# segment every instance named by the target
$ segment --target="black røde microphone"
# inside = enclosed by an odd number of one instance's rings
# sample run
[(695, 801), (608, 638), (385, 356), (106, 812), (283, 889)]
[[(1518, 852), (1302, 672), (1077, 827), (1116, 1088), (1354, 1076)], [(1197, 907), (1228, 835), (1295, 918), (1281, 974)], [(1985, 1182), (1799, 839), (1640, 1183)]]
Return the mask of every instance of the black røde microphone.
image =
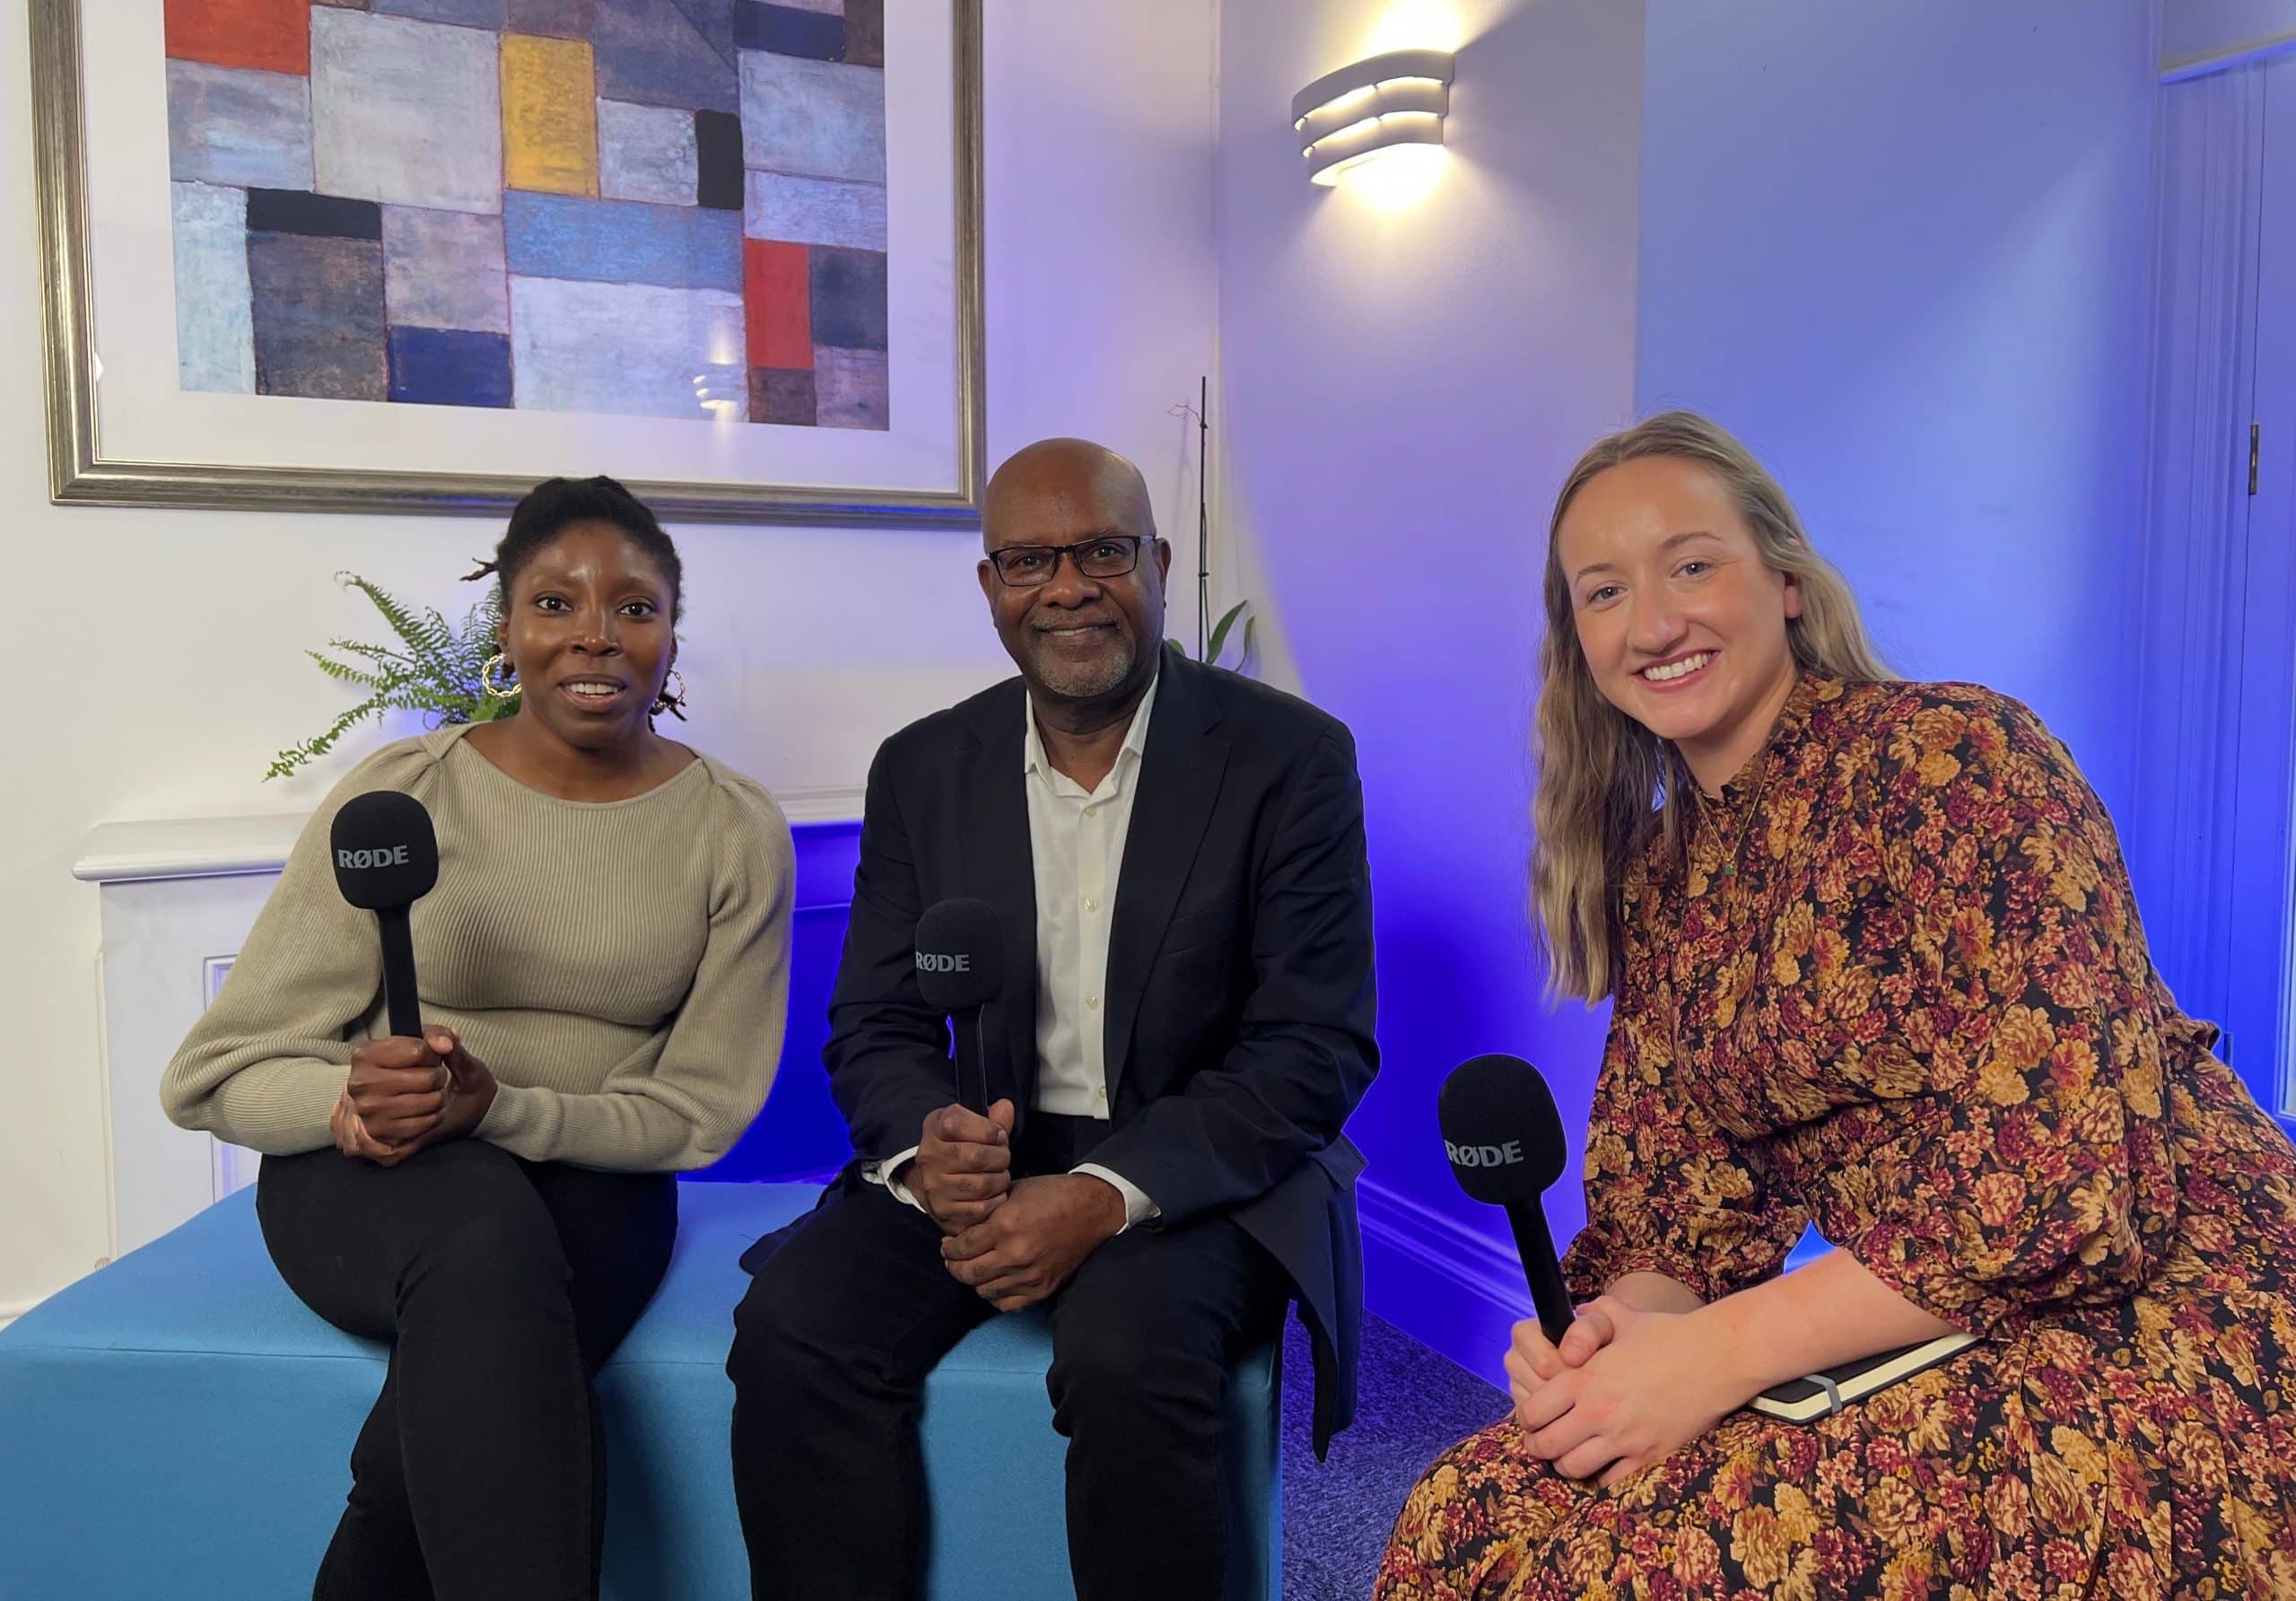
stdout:
[(999, 997), (1003, 984), (1003, 949), (1000, 921), (993, 906), (978, 898), (958, 897), (939, 901), (926, 910), (916, 927), (914, 960), (920, 993), (928, 1005), (951, 1017), (956, 1039), (957, 1098), (962, 1105), (985, 1115), (989, 1103), (982, 1017), (984, 1005)]
[(1567, 1149), (1562, 1125), (1551, 1093), (1535, 1068), (1516, 1055), (1488, 1054), (1470, 1060), (1450, 1073), (1439, 1091), (1438, 1119), (1454, 1176), (1471, 1199), (1504, 1207), (1509, 1219), (1542, 1330), (1550, 1341), (1558, 1343), (1575, 1317), (1541, 1199), (1567, 1166)]
[(329, 841), (339, 889), (349, 905), (375, 911), (380, 926), (385, 988), (390, 1031), (395, 1036), (420, 1038), (423, 1033), (409, 924), (410, 905), (436, 885), (440, 857), (431, 815), (419, 800), (399, 791), (379, 791), (359, 795), (344, 805), (334, 819)]

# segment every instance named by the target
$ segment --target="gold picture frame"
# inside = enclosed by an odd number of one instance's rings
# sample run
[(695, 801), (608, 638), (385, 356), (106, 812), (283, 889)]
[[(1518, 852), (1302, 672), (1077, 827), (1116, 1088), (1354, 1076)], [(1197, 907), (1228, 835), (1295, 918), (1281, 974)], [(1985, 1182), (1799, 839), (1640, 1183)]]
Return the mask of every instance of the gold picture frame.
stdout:
[[(83, 62), (83, 8), (79, 0), (30, 0), (37, 204), (43, 272), (42, 303), (50, 496), (53, 503), (193, 509), (502, 516), (538, 476), (232, 463), (202, 464), (131, 459), (105, 452), (100, 404)], [(950, 487), (929, 490), (677, 481), (633, 473), (624, 480), (666, 520), (815, 526), (977, 528), (984, 479), (982, 32), (980, 0), (949, 0), (955, 77), (953, 138), (956, 461)]]

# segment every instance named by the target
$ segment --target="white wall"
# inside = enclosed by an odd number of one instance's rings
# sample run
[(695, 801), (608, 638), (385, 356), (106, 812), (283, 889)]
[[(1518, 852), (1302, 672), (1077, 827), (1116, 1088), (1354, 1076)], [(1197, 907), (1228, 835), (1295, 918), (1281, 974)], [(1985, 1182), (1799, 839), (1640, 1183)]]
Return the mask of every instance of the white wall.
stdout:
[[(1372, 1160), (1366, 1188), (1372, 1309), (1478, 1366), (1498, 1348), (1466, 1305), (1392, 1247), (1398, 1228), (1428, 1248), (1463, 1224), (1470, 1244), (1497, 1221), (1457, 1193), (1436, 1137), (1435, 1089), (1450, 1066), (1480, 1051), (1523, 1052), (1550, 1071), (1568, 1126), (1582, 1127), (1601, 1038), (1596, 1019), (1541, 1010), (1525, 916), (1529, 723), (1545, 520), (1553, 488), (1585, 442), (1628, 416), (1631, 398), (1642, 7), (1630, 0), (1470, 0), (1412, 6), (1384, 0), (1250, 0), (1222, 11), (1218, 199), (1227, 536), (1253, 544), (1302, 687), (1355, 730), (1366, 789), (1380, 949), (1382, 1072), (1351, 1129)], [(1288, 115), (1291, 94), (1319, 75), (1382, 49), (1417, 46), (1459, 49), (1449, 147), (1415, 185), (1307, 182)], [(1556, 1194), (1557, 1231), (1577, 1224), (1575, 1185)]]
[(1707, 411), (1746, 438), (1793, 494), (1818, 546), (1847, 572), (1885, 652), (1908, 676), (1980, 680), (2028, 701), (2054, 726), (2124, 822), (2134, 757), (2126, 738), (2136, 659), (2130, 637), (2144, 484), (2154, 79), (2151, 0), (1911, 0), (1846, 7), (1822, 0), (1650, 0), (1643, 145), (1637, 405), (1681, 404)]
[[(13, 1023), (0, 1071), (0, 1319), (91, 1268), (108, 1250), (95, 995), (97, 892), (69, 876), (88, 828), (105, 819), (301, 809), (325, 791), (327, 775), (266, 786), (257, 781), (273, 751), (318, 730), (344, 702), (300, 654), (332, 634), (374, 634), (375, 623), (329, 582), (344, 567), (458, 613), (470, 593), (453, 582), (500, 532), (485, 521), (53, 508), (46, 499), (25, 0), (0, 0), (0, 367), (16, 378), (0, 390), (0, 540), (22, 709), (14, 746), (0, 768), (0, 1013)], [(1210, 246), (1213, 0), (991, 0), (986, 16), (989, 434), (991, 463), (1026, 440), (1053, 433), (1096, 436), (1140, 460), (1183, 569), (1193, 564), (1194, 436), (1170, 415), (1214, 361), (1215, 269)], [(858, 785), (876, 741), (894, 728), (1007, 672), (972, 575), (977, 544), (967, 535), (710, 527), (675, 529), (687, 564), (690, 612), (683, 664), (693, 692), (693, 741), (778, 785)]]

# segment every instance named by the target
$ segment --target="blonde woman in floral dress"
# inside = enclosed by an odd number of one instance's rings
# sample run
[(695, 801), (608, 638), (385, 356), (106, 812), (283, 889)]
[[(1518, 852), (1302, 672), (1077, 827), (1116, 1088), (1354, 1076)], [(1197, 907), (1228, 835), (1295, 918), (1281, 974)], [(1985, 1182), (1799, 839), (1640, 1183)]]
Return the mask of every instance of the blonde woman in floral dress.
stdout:
[[(1581, 1315), (1558, 1350), (1523, 1322), (1507, 1356), (1515, 1413), (1446, 1453), (1413, 1490), (1375, 1585), (1378, 1601), (1617, 1597), (2296, 1597), (2296, 1151), (2211, 1050), (2217, 1030), (2184, 1016), (2152, 967), (2110, 820), (2064, 749), (2024, 706), (1978, 687), (1893, 682), (1872, 651), (1846, 585), (1811, 548), (1781, 489), (1736, 441), (1700, 417), (1670, 413), (1597, 444), (1558, 496), (1547, 568), (1535, 888), (1557, 988), (1615, 1005), (1586, 1150), (1587, 1224), (1564, 1263)], [(1807, 1426), (1742, 1410), (1779, 1380), (1959, 1329), (1978, 1342), (1943, 1364)], [(1788, 1275), (1780, 1267), (1807, 1222), (1840, 1248)]]

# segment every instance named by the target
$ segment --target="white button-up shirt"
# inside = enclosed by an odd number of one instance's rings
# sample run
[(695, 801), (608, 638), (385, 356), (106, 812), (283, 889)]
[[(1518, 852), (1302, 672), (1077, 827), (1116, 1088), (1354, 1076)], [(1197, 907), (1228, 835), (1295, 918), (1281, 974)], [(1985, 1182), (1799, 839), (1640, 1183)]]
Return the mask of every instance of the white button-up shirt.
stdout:
[[(1053, 767), (1045, 753), (1032, 703), (1026, 713), (1022, 752), (1035, 893), (1037, 987), (1035, 1110), (1058, 1115), (1111, 1117), (1105, 1068), (1106, 982), (1111, 923), (1159, 677), (1142, 696), (1114, 765), (1091, 792)], [(1103, 1178), (1123, 1196), (1129, 1227), (1156, 1214), (1153, 1200), (1118, 1173), (1087, 1161), (1073, 1170)], [(868, 1170), (903, 1199), (920, 1205), (905, 1187), (887, 1177), (915, 1155), (913, 1147)]]

